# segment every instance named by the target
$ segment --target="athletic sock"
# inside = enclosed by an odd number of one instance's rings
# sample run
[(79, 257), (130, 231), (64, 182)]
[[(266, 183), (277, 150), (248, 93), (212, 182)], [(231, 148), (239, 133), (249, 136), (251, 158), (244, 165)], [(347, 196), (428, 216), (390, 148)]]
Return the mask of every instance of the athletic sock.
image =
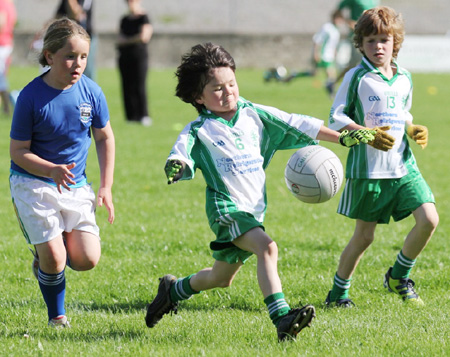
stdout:
[(332, 289), (330, 295), (330, 301), (332, 302), (343, 299), (347, 299), (350, 286), (351, 286), (351, 278), (349, 279), (343, 279), (339, 277), (337, 273), (336, 273), (334, 277), (334, 281)]
[(201, 293), (199, 292), (201, 291), (196, 291), (192, 289), (190, 284), (190, 280), (194, 274), (191, 275), (187, 277), (178, 279), (176, 283), (171, 286), (170, 291), (170, 297), (173, 303), (182, 300), (186, 300), (192, 297), (192, 295)]
[(416, 262), (416, 259), (412, 260), (403, 255), (402, 251), (400, 251), (394, 264), (391, 273), (391, 278), (395, 279), (399, 279), (408, 278), (410, 273)]
[(66, 283), (65, 276), (65, 271), (55, 274), (48, 274), (44, 272), (39, 268), (38, 273), (38, 278), (39, 286), (43, 296), (45, 302), (47, 306), (49, 321), (54, 318), (60, 315), (65, 315), (65, 287)]
[(285, 299), (284, 293), (280, 292), (281, 293), (275, 293), (266, 297), (264, 301), (269, 311), (269, 315), (274, 325), (277, 327), (282, 317), (289, 313), (290, 309), (291, 310)]

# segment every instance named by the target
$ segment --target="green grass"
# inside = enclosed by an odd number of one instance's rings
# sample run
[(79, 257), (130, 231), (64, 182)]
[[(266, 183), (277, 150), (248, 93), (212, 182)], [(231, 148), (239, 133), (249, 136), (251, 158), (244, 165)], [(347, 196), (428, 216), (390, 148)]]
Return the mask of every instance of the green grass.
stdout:
[[(304, 330), (295, 342), (279, 344), (262, 299), (256, 279), (256, 259), (252, 258), (243, 268), (230, 288), (207, 291), (181, 304), (178, 315), (166, 316), (154, 329), (147, 329), (144, 322), (145, 306), (155, 295), (159, 277), (168, 273), (185, 276), (213, 264), (208, 245), (213, 236), (208, 227), (204, 211), (204, 183), (200, 173), (193, 181), (167, 186), (162, 166), (181, 128), (195, 117), (195, 110), (174, 96), (175, 80), (172, 71), (151, 71), (149, 87), (150, 103), (154, 126), (146, 128), (124, 122), (117, 72), (111, 68), (99, 71), (99, 82), (107, 96), (117, 148), (114, 194), (116, 221), (112, 226), (108, 224), (106, 210), (98, 209), (103, 251), (99, 265), (92, 271), (81, 273), (67, 269), (67, 313), (73, 326), (71, 330), (56, 331), (46, 327), (46, 308), (30, 268), (32, 258), (21, 235), (11, 204), (8, 183), (10, 117), (0, 116), (0, 163), (0, 213), (3, 221), (0, 245), (0, 355), (71, 355), (220, 356), (329, 355), (333, 356), (410, 355), (416, 356), (445, 355), (450, 354), (450, 304), (448, 299), (450, 267), (448, 244), (450, 199), (447, 101), (450, 96), (449, 74), (413, 74), (415, 88), (412, 112), (416, 122), (430, 128), (430, 142), (425, 151), (412, 145), (421, 170), (435, 194), (441, 222), (433, 238), (419, 259), (412, 276), (426, 305), (422, 310), (405, 306), (398, 298), (382, 289), (382, 278), (388, 267), (392, 265), (406, 235), (414, 223), (411, 218), (377, 228), (376, 239), (363, 258), (354, 276), (351, 295), (358, 307), (348, 310), (324, 309), (323, 302), (332, 282), (340, 254), (352, 234), (354, 222), (336, 214), (338, 197), (320, 205), (308, 205), (295, 200), (285, 188), (283, 174), (285, 165), (292, 151), (277, 153), (267, 171), (269, 206), (265, 223), (268, 234), (279, 244), (279, 272), (288, 302), (293, 306), (310, 303), (316, 306), (317, 316), (311, 329)], [(287, 111), (327, 118), (331, 103), (320, 86), (322, 78), (299, 80), (289, 84), (263, 83), (260, 70), (240, 70), (237, 74), (242, 96), (255, 102), (276, 106)], [(11, 88), (21, 88), (39, 72), (36, 68), (13, 68), (10, 73)], [(98, 167), (93, 149), (88, 166), (88, 177), (98, 188)], [(345, 163), (346, 149), (330, 144), (321, 143), (334, 150)]]

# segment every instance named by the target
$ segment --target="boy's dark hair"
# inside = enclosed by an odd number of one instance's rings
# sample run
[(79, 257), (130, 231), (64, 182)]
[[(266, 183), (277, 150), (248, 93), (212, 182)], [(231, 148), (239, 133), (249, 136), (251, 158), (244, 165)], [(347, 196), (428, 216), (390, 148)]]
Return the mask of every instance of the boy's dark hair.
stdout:
[(404, 23), (401, 14), (397, 14), (395, 10), (386, 6), (379, 6), (365, 11), (358, 20), (355, 26), (354, 35), (354, 46), (363, 53), (362, 49), (363, 45), (363, 37), (372, 35), (383, 34), (392, 35), (394, 40), (393, 53), (393, 58), (396, 58), (403, 42), (405, 33), (404, 28)]
[(236, 67), (233, 57), (222, 47), (209, 42), (204, 44), (199, 44), (192, 47), (190, 51), (182, 56), (182, 61), (175, 74), (178, 79), (175, 95), (185, 102), (193, 105), (197, 110), (200, 113), (205, 106), (196, 102), (201, 95), (206, 84), (210, 81), (211, 77), (210, 73), (214, 68), (223, 67), (228, 67), (235, 71)]

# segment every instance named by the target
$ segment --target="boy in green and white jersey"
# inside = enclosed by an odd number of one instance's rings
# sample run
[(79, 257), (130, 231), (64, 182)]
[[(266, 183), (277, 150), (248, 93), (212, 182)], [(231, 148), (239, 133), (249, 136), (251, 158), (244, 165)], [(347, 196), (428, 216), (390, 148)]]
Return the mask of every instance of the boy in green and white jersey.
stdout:
[(354, 43), (364, 56), (361, 64), (352, 69), (346, 74), (332, 106), (329, 121), (329, 127), (336, 130), (349, 130), (361, 128), (373, 128), (377, 131), (378, 143), (387, 142), (395, 143), (392, 149), (387, 152), (377, 150), (377, 145), (360, 145), (350, 149), (347, 160), (346, 171), (347, 182), (337, 212), (356, 220), (356, 227), (352, 238), (342, 254), (332, 289), (326, 300), (326, 304), (347, 307), (354, 305), (348, 296), (352, 276), (362, 256), (373, 240), (376, 224), (388, 224), (391, 216), (396, 221), (406, 218), (412, 213), (417, 222), (406, 238), (394, 264), (385, 275), (385, 287), (401, 296), (404, 301), (421, 305), (422, 301), (413, 288), (414, 282), (408, 278), (419, 254), (425, 247), (435, 230), (439, 219), (435, 206), (434, 196), (421, 174), (408, 143), (407, 135), (423, 148), (427, 145), (428, 131), (426, 127), (412, 124), (413, 119), (410, 113), (413, 86), (410, 73), (397, 65), (395, 60), (404, 38), (404, 28), (401, 16), (389, 7), (376, 7), (363, 13), (356, 25)]
[[(348, 36), (351, 43), (353, 38), (354, 32), (354, 28), (357, 21), (364, 11), (375, 7), (380, 4), (380, 0), (341, 0), (336, 9), (342, 13), (348, 12), (348, 16), (346, 20), (348, 26), (350, 30)], [(355, 47), (351, 47), (351, 52), (350, 56), (349, 61), (344, 69), (340, 73), (334, 83), (330, 83), (327, 88), (331, 95), (335, 94), (334, 92), (336, 84), (341, 80), (342, 80), (346, 72), (350, 69), (359, 64), (362, 58), (360, 50), (359, 52)]]
[(315, 76), (320, 68), (324, 70), (326, 76), (325, 88), (329, 88), (329, 85), (334, 83), (336, 79), (336, 56), (341, 36), (340, 32), (340, 28), (345, 22), (344, 18), (340, 11), (337, 10), (332, 13), (330, 21), (326, 22), (313, 36), (312, 61), (312, 69), (305, 71), (291, 73), (290, 75), (283, 79), (283, 81), (288, 82), (296, 78)]
[(277, 150), (297, 148), (316, 144), (316, 140), (324, 140), (351, 146), (374, 139), (375, 131), (366, 129), (340, 133), (326, 127), (321, 120), (303, 115), (289, 114), (275, 108), (254, 104), (240, 97), (235, 74), (235, 63), (229, 53), (219, 46), (209, 43), (195, 46), (184, 56), (176, 74), (178, 81), (176, 95), (196, 108), (199, 114), (198, 118), (186, 126), (179, 136), (168, 158), (165, 169), (169, 184), (193, 178), (197, 169), (201, 170), (206, 182), (206, 210), (210, 226), (217, 238), (210, 244), (215, 262), (213, 266), (181, 279), (176, 279), (172, 274), (161, 277), (157, 295), (148, 307), (146, 321), (147, 327), (154, 327), (166, 313), (177, 310), (178, 301), (187, 299), (203, 290), (230, 286), (235, 276), (247, 259), (254, 253), (257, 257), (257, 272), (259, 285), (280, 341), (294, 337), (305, 327), (310, 325), (315, 313), (314, 306), (308, 305), (292, 310), (285, 300), (277, 270), (278, 247), (264, 231), (263, 222), (267, 204), (264, 171)]

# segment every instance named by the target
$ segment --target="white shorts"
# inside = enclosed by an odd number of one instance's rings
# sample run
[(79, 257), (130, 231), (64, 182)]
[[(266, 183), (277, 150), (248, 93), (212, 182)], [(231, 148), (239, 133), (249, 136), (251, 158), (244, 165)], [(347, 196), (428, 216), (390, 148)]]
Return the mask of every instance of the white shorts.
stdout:
[(62, 188), (62, 194), (58, 192), (57, 187), (37, 179), (15, 175), (10, 175), (10, 187), (12, 199), (18, 220), (23, 233), (28, 243), (33, 245), (47, 242), (59, 236), (63, 232), (70, 232), (74, 229), (91, 233), (99, 237), (99, 228), (96, 223), (95, 214), (96, 203), (95, 198), (95, 194), (91, 186), (87, 185), (76, 188), (72, 187), (70, 191)]

